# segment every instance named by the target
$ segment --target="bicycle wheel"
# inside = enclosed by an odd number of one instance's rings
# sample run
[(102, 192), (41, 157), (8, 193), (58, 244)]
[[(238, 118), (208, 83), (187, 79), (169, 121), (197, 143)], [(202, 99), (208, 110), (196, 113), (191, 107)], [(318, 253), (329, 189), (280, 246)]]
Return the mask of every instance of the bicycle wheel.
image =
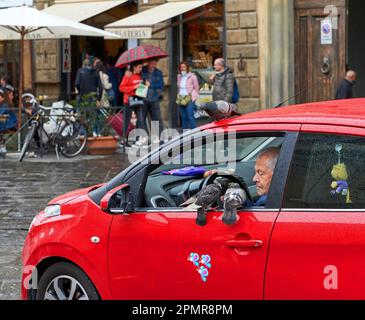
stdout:
[(79, 121), (76, 121), (71, 123), (67, 122), (63, 125), (59, 132), (56, 139), (58, 146), (58, 151), (64, 156), (68, 158), (73, 158), (80, 154), (84, 149), (86, 145), (87, 140), (87, 136), (85, 128), (83, 126)]
[(23, 160), (31, 142), (34, 137), (38, 125), (37, 123), (33, 123), (32, 122), (31, 127), (27, 133), (24, 142), (19, 159), (19, 162), (23, 162), (21, 161)]

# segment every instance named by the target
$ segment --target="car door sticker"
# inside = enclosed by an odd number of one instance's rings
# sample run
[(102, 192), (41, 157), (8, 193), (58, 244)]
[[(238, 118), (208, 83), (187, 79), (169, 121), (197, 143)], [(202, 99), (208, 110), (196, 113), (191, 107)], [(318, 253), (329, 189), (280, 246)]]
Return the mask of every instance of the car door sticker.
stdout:
[(204, 254), (200, 256), (198, 253), (191, 252), (187, 260), (193, 263), (195, 267), (198, 267), (195, 269), (199, 274), (203, 282), (206, 282), (208, 277), (209, 273), (208, 269), (210, 269), (212, 265), (211, 264), (211, 259), (210, 255)]

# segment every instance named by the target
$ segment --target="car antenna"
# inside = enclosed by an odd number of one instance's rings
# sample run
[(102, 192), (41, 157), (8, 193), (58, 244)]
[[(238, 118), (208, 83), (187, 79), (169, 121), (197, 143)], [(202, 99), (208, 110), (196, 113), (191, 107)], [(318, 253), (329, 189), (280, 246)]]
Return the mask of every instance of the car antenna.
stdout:
[[(278, 108), (283, 106), (283, 104), (291, 100), (309, 89), (309, 84), (308, 86), (304, 88), (294, 95), (281, 102), (273, 107), (274, 108)], [(316, 85), (323, 80), (321, 79), (319, 79), (313, 84)], [(333, 80), (333, 76), (332, 75), (331, 80)]]
[(274, 108), (278, 108), (283, 106), (283, 104), (293, 99), (294, 98), (295, 98), (299, 95), (310, 88), (309, 87), (308, 85), (307, 87), (299, 91), (299, 92), (283, 101), (273, 107)]

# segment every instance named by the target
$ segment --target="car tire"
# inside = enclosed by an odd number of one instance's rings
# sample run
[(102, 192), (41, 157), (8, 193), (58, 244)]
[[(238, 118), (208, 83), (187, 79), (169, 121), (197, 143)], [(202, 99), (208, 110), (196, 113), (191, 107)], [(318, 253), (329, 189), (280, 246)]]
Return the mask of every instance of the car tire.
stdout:
[(78, 267), (70, 263), (64, 262), (60, 262), (52, 265), (44, 272), (40, 279), (36, 297), (36, 300), (100, 300), (100, 297), (95, 287), (86, 274)]

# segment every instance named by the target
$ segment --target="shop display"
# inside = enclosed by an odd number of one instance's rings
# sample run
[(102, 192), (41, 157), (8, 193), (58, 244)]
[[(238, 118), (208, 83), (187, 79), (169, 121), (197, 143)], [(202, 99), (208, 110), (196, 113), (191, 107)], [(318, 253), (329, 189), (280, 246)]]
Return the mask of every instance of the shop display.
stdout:
[[(223, 56), (223, 4), (221, 3), (210, 4), (211, 11), (206, 8), (207, 14), (200, 18), (184, 23), (184, 53), (184, 60), (188, 61), (194, 69), (208, 69), (212, 68), (215, 59)], [(190, 16), (197, 14), (197, 12), (193, 11), (183, 16), (187, 18)]]

